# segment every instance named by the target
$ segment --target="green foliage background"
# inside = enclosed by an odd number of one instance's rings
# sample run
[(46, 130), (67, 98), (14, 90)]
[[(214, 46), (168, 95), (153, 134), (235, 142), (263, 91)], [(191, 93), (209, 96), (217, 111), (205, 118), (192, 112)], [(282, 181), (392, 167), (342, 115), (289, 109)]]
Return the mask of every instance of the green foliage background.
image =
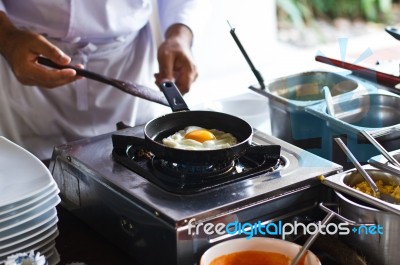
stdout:
[(393, 17), (391, 12), (393, 3), (396, 0), (276, 0), (278, 9), (278, 19), (289, 19), (297, 27), (303, 26), (318, 18), (330, 20), (341, 17), (344, 17), (350, 19), (360, 19), (371, 22), (390, 23)]

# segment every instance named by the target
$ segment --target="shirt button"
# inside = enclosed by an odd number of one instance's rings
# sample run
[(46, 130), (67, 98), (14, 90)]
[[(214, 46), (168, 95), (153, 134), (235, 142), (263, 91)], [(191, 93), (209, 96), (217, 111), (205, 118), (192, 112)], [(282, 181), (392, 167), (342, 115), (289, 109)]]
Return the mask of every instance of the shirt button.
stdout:
[(114, 39), (119, 42), (124, 42), (126, 40), (126, 36), (119, 36)]
[(81, 39), (81, 37), (76, 37), (72, 39), (71, 42), (72, 43), (78, 43)]

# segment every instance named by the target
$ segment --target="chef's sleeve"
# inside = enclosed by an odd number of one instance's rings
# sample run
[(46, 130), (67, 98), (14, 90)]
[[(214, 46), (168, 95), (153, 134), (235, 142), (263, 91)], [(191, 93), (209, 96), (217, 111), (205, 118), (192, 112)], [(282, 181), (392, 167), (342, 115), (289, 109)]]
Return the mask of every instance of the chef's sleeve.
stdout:
[(0, 0), (0, 11), (2, 11), (6, 12), (5, 5), (4, 7), (3, 1)]
[[(179, 23), (188, 26), (191, 30), (194, 36), (195, 36), (204, 29), (208, 16), (211, 12), (211, 3), (207, 0), (158, 0), (158, 11), (160, 22), (160, 30), (163, 37), (168, 28), (173, 24)], [(194, 37), (195, 42), (196, 37)]]

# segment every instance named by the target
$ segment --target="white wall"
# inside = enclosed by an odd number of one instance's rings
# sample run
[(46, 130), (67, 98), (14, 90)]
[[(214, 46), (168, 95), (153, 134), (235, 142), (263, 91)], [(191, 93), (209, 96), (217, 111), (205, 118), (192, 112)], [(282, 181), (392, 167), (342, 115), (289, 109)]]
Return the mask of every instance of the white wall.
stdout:
[(241, 65), (246, 64), (244, 59), (230, 34), (230, 28), (227, 22), (228, 19), (230, 23), (236, 30), (236, 33), (250, 57), (255, 64), (262, 59), (260, 51), (265, 50), (267, 55), (268, 43), (276, 41), (276, 15), (275, 0), (248, 0), (244, 1), (234, 0), (218, 0), (212, 2), (212, 8), (210, 17), (206, 24), (205, 30), (200, 37), (200, 43), (197, 43), (196, 52), (198, 62), (201, 69), (204, 74), (215, 74), (214, 69), (230, 67), (234, 68)]
[(277, 29), (275, 0), (248, 0), (244, 1), (234, 0), (216, 0), (211, 1), (212, 9), (205, 24), (205, 29), (199, 37), (199, 40), (194, 48), (195, 55), (199, 70), (199, 78), (191, 91), (186, 97), (188, 101), (197, 99), (202, 96), (208, 98), (217, 98), (221, 95), (235, 94), (235, 92), (242, 89), (246, 91), (248, 86), (257, 82), (248, 65), (232, 37), (230, 33), (230, 28), (227, 22), (227, 19), (235, 30), (236, 34), (244, 47), (256, 68), (262, 65), (277, 45), (276, 38)]

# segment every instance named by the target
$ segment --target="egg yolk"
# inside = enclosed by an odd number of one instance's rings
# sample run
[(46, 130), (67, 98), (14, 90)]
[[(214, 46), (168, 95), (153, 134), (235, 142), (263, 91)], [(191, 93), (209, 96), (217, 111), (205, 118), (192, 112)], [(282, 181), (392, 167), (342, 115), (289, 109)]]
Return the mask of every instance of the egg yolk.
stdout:
[(190, 139), (203, 143), (204, 141), (211, 140), (215, 140), (216, 138), (213, 133), (207, 130), (201, 129), (197, 130), (195, 130), (187, 133), (185, 136), (186, 139)]

